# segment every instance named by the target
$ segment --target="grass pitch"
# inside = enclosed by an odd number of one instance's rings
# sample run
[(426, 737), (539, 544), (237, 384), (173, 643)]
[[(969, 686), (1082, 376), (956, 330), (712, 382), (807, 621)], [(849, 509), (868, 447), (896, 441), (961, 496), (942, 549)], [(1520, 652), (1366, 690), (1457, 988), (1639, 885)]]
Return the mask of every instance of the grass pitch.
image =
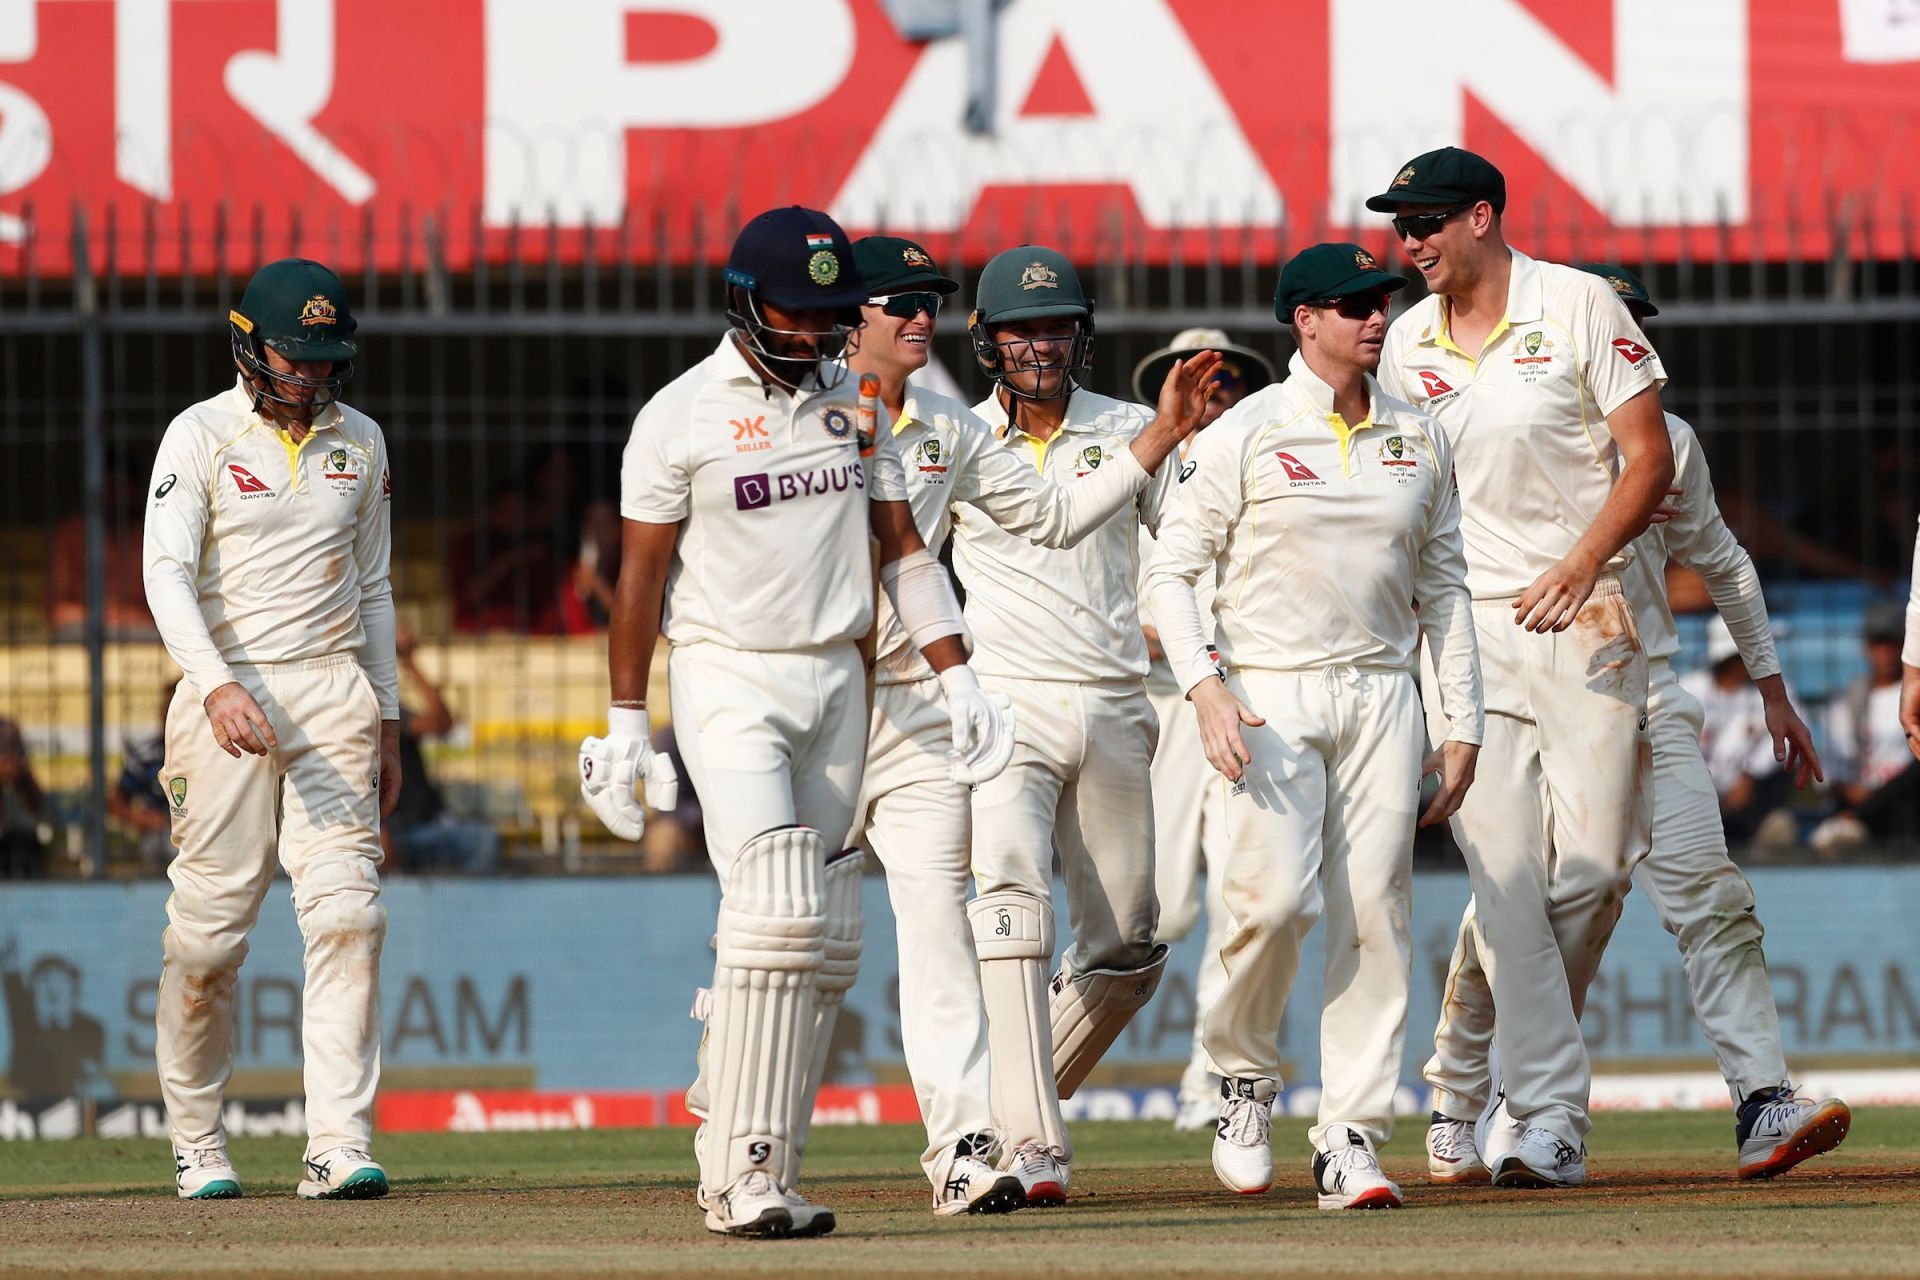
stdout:
[(916, 1162), (923, 1134), (905, 1126), (816, 1131), (805, 1190), (837, 1211), (837, 1234), (815, 1241), (755, 1242), (710, 1237), (691, 1198), (690, 1132), (670, 1130), (509, 1135), (398, 1135), (381, 1139), (377, 1152), (395, 1180), (391, 1197), (375, 1202), (300, 1202), (292, 1196), (302, 1147), (297, 1139), (241, 1139), (232, 1149), (248, 1194), (236, 1202), (181, 1202), (172, 1195), (171, 1162), (164, 1142), (93, 1140), (0, 1145), (0, 1276), (115, 1273), (271, 1276), (510, 1274), (986, 1275), (998, 1279), (1149, 1275), (1370, 1277), (1471, 1275), (1715, 1277), (1920, 1275), (1920, 1109), (1862, 1109), (1845, 1146), (1772, 1183), (1738, 1183), (1727, 1114), (1603, 1115), (1590, 1144), (1590, 1187), (1564, 1193), (1435, 1188), (1425, 1181), (1420, 1124), (1405, 1122), (1384, 1163), (1408, 1196), (1404, 1211), (1334, 1214), (1315, 1209), (1303, 1122), (1276, 1121), (1277, 1185), (1264, 1197), (1238, 1197), (1219, 1188), (1208, 1163), (1209, 1135), (1176, 1135), (1160, 1123), (1081, 1123), (1070, 1204), (998, 1217), (936, 1219)]

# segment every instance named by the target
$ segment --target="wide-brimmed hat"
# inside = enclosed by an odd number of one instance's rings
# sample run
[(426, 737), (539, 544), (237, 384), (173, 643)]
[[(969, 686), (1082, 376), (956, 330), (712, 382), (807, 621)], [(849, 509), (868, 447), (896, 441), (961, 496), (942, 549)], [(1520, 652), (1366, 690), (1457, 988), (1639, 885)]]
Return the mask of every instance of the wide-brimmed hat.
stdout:
[(1236, 378), (1249, 394), (1275, 381), (1275, 368), (1267, 357), (1247, 347), (1233, 343), (1223, 330), (1208, 328), (1191, 328), (1176, 334), (1167, 346), (1150, 353), (1137, 364), (1133, 373), (1132, 386), (1136, 400), (1148, 404), (1156, 404), (1161, 386), (1174, 362), (1206, 350), (1218, 351), (1223, 358), (1220, 374)]

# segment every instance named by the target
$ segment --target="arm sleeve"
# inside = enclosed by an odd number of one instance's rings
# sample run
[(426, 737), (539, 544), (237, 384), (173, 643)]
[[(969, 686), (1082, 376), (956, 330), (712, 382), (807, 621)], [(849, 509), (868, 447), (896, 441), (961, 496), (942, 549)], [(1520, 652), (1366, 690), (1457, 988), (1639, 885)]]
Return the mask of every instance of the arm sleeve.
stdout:
[[(363, 636), (357, 657), (375, 692), (382, 721), (399, 719), (398, 678), (396, 651), (396, 620), (391, 581), (391, 485), (390, 462), (383, 433), (374, 427), (373, 454), (368, 466), (368, 483), (363, 484), (353, 551), (360, 587), (359, 615)], [(373, 473), (378, 473), (379, 485), (371, 483)]]
[(203, 434), (191, 420), (183, 416), (169, 425), (158, 452), (151, 481), (143, 537), (143, 576), (149, 607), (166, 648), (201, 700), (236, 678), (212, 640), (198, 597), (198, 576), (204, 540), (211, 517), (213, 457)]
[(903, 463), (894, 434), (883, 425), (876, 434), (871, 455), (865, 459), (868, 495), (870, 501), (889, 501), (908, 502), (910, 497)]
[(1216, 574), (1218, 562), (1244, 506), (1239, 432), (1230, 439), (1216, 427), (1198, 437), (1186, 466), (1175, 473), (1184, 475), (1168, 499), (1156, 534), (1157, 545), (1143, 577), (1144, 593), (1169, 664), (1183, 692), (1216, 675), (1209, 621), (1201, 616), (1196, 588), (1203, 574)]
[(620, 511), (623, 518), (647, 523), (672, 524), (687, 519), (691, 505), (691, 470), (686, 453), (684, 425), (667, 422), (667, 410), (657, 410), (651, 402), (637, 415), (623, 454), (620, 484)]
[(1588, 397), (1603, 416), (1611, 414), (1628, 400), (1648, 388), (1662, 386), (1667, 380), (1661, 361), (1618, 297), (1598, 277), (1586, 276), (1573, 316), (1580, 359), (1585, 363), (1580, 372)]
[(1752, 678), (1756, 681), (1781, 672), (1757, 570), (1717, 509), (1710, 473), (1698, 440), (1690, 426), (1670, 415), (1668, 419), (1676, 461), (1676, 485), (1683, 491), (1677, 501), (1680, 512), (1661, 530), (1670, 557), (1701, 576)]
[(1424, 429), (1434, 462), (1436, 496), (1415, 570), (1413, 584), (1420, 631), (1433, 663), (1442, 709), (1451, 724), (1446, 740), (1478, 745), (1484, 740), (1484, 693), (1460, 528), (1461, 509), (1450, 443), (1439, 424), (1430, 420)]
[(1071, 547), (1118, 512), (1149, 479), (1128, 449), (1073, 484), (1056, 485), (1011, 449), (1002, 446), (981, 428), (976, 435), (971, 424), (964, 424), (961, 456), (954, 482), (954, 497), (980, 509), (1004, 530), (1050, 548)]
[(1907, 608), (1903, 662), (1907, 666), (1920, 667), (1920, 532), (1917, 532), (1909, 602)]

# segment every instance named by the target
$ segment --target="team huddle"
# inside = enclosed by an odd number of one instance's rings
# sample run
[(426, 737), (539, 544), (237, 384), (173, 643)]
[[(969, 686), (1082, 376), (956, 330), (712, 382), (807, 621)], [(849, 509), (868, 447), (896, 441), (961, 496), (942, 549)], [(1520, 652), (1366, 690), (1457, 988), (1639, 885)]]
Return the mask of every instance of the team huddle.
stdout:
[[(1777, 752), (1804, 784), (1820, 764), (1785, 691), (1754, 566), (1721, 519), (1697, 439), (1659, 400), (1667, 373), (1640, 325), (1657, 310), (1631, 273), (1533, 261), (1503, 241), (1504, 178), (1481, 157), (1449, 147), (1414, 158), (1372, 199), (1430, 292), (1389, 325), (1396, 276), (1356, 244), (1315, 244), (1284, 263), (1274, 305), (1298, 346), (1282, 382), (1256, 353), (1197, 330), (1140, 366), (1133, 403), (1089, 391), (1095, 312), (1071, 261), (1045, 246), (1009, 248), (980, 272), (967, 334), (992, 393), (972, 407), (916, 383), (955, 282), (912, 240), (848, 236), (822, 212), (777, 208), (745, 225), (725, 266), (727, 334), (640, 410), (621, 464), (623, 552), (609, 628), (609, 728), (579, 750), (582, 797), (615, 835), (635, 841), (681, 781), (651, 743), (648, 672), (664, 635), (672, 718), (721, 887), (712, 985), (698, 993), (697, 1198), (712, 1232), (753, 1236), (822, 1235), (835, 1215), (800, 1192), (809, 1123), (839, 1008), (859, 975), (865, 858), (879, 860), (898, 927), (901, 1040), (928, 1137), (921, 1159), (936, 1214), (992, 1213), (1067, 1202), (1075, 1149), (1060, 1109), (1155, 993), (1173, 940), (1207, 916), (1198, 1020), (1178, 1123), (1214, 1129), (1212, 1166), (1228, 1190), (1258, 1195), (1273, 1184), (1270, 1114), (1282, 1084), (1278, 1034), (1307, 933), (1324, 924), (1327, 973), (1311, 1172), (1322, 1209), (1398, 1207), (1376, 1153), (1392, 1136), (1411, 978), (1411, 859), (1416, 827), (1449, 822), (1473, 882), (1434, 1035), (1427, 1156), (1433, 1182), (1567, 1188), (1584, 1182), (1591, 1072), (1578, 1018), (1630, 886), (1638, 885), (1680, 943), (1695, 1007), (1733, 1096), (1740, 1177), (1771, 1177), (1841, 1142), (1851, 1121), (1844, 1102), (1798, 1098), (1788, 1076), (1750, 888), (1730, 860), (1699, 744), (1700, 711), (1668, 666), (1679, 646), (1663, 578), (1670, 558), (1700, 573), (1764, 696)], [(292, 875), (306, 950), (307, 1196), (384, 1195), (387, 1178), (368, 1153), (378, 1067), (378, 821), (399, 792), (385, 444), (376, 425), (336, 401), (356, 350), (343, 288), (317, 263), (264, 267), (231, 317), (240, 382), (168, 428), (150, 499), (145, 572), (163, 637), (186, 674), (166, 731), (177, 844), (157, 1048), (184, 1198), (240, 1195), (218, 1114), (231, 1057), (233, 982), (278, 853)], [(1056, 873), (1072, 943), (1057, 951)], [(964, 608), (936, 554), (950, 542)]]

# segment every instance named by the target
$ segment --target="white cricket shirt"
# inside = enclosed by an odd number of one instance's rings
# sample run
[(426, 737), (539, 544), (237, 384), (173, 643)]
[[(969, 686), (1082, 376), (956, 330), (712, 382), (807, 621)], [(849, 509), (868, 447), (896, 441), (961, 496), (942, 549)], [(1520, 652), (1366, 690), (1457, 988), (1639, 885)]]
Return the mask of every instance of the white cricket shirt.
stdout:
[(1184, 691), (1215, 675), (1194, 589), (1208, 579), (1216, 588), (1213, 620), (1222, 660), (1229, 667), (1300, 671), (1342, 666), (1414, 671), (1422, 634), (1432, 650), (1443, 708), (1452, 724), (1448, 739), (1477, 744), (1483, 739), (1483, 701), (1450, 446), (1438, 423), (1368, 380), (1368, 418), (1350, 428), (1333, 408), (1333, 392), (1295, 353), (1286, 380), (1251, 394), (1198, 436), (1158, 531), (1158, 549), (1145, 578), (1163, 644)]
[(296, 661), (354, 650), (376, 693), (383, 720), (399, 718), (390, 568), (390, 475), (384, 434), (369, 417), (337, 402), (320, 412), (301, 443), (253, 410), (251, 394), (237, 377), (234, 388), (183, 411), (166, 429), (154, 464), (144, 529), (143, 574), (150, 608), (167, 649), (201, 699), (233, 679), (232, 664)]
[(765, 385), (727, 335), (712, 354), (662, 389), (639, 411), (622, 459), (621, 515), (630, 520), (681, 526), (666, 581), (663, 634), (673, 644), (709, 642), (743, 650), (782, 651), (862, 638), (872, 625), (875, 589), (869, 549), (869, 500), (904, 501), (909, 496), (891, 433), (879, 431), (871, 458), (859, 457), (857, 382), (847, 377), (834, 390), (793, 395)]
[[(980, 673), (1027, 680), (1118, 680), (1142, 678), (1148, 669), (1147, 649), (1139, 627), (1137, 522), (1154, 528), (1176, 469), (1163, 464), (1125, 510), (1115, 513), (1071, 548), (1041, 547), (993, 522), (984, 512), (963, 507), (954, 512), (954, 565), (967, 593), (965, 619), (974, 638), (973, 668)], [(1107, 466), (1137, 466), (1126, 454), (1133, 438), (1154, 419), (1152, 410), (1082, 389), (1072, 392), (1061, 429), (1044, 443), (1011, 426), (996, 392), (974, 408), (996, 435), (996, 446), (1061, 487), (1080, 484)]]
[(1666, 420), (1675, 458), (1675, 485), (1683, 492), (1667, 500), (1680, 511), (1667, 524), (1651, 526), (1634, 544), (1633, 561), (1619, 573), (1622, 588), (1635, 614), (1648, 660), (1670, 659), (1679, 650), (1679, 639), (1666, 589), (1665, 568), (1669, 558), (1700, 575), (1736, 644), (1753, 681), (1781, 672), (1768, 620), (1759, 578), (1751, 559), (1725, 523), (1715, 501), (1711, 477), (1697, 435), (1687, 422), (1668, 412)]
[[(1118, 511), (1150, 479), (1126, 446), (1077, 484), (1055, 485), (1014, 451), (1001, 446), (983, 420), (959, 400), (909, 386), (902, 414), (891, 428), (905, 469), (914, 521), (924, 541), (936, 555), (950, 534), (954, 504), (969, 503), (1006, 531), (1049, 548), (1071, 546)], [(900, 625), (884, 592), (878, 601), (875, 683), (890, 684), (932, 678), (933, 672)]]
[[(1437, 417), (1452, 442), (1461, 494), (1468, 583), (1476, 600), (1515, 597), (1566, 556), (1595, 520), (1608, 496), (1622, 460), (1604, 418), (1636, 394), (1667, 380), (1658, 357), (1609, 284), (1594, 275), (1558, 264), (1537, 262), (1515, 251), (1507, 307), (1476, 360), (1452, 342), (1445, 298), (1433, 294), (1418, 302), (1389, 328), (1378, 378), (1387, 391)], [(1603, 569), (1616, 573), (1630, 556), (1625, 547)]]

